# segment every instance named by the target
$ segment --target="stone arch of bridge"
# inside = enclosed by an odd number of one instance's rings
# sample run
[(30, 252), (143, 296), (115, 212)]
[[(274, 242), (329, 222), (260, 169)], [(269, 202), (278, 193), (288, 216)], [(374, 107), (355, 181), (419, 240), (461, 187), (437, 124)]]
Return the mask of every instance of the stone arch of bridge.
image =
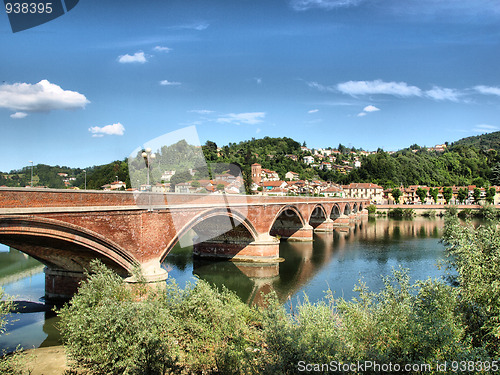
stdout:
[[(167, 245), (161, 254), (160, 261), (162, 263), (173, 248), (188, 231), (195, 228), (200, 225), (215, 218), (227, 218), (232, 219), (232, 230), (241, 227), (245, 229), (248, 236), (243, 239), (248, 242), (253, 241), (259, 236), (253, 224), (241, 213), (235, 209), (219, 208), (215, 209), (210, 209), (202, 212), (188, 222), (180, 229)], [(224, 233), (220, 233), (222, 236)]]
[(318, 204), (314, 206), (308, 218), (308, 222), (310, 223), (312, 219), (317, 218), (319, 218), (318, 219), (322, 217), (325, 221), (329, 216), (327, 210), (322, 204)]
[(352, 213), (357, 213), (358, 211), (358, 206), (356, 202), (353, 204), (352, 211)]
[(348, 201), (347, 203), (346, 201), (343, 211), (343, 215), (346, 215), (347, 216), (351, 214), (352, 210), (351, 206)]
[[(306, 220), (303, 214), (299, 208), (293, 205), (285, 205), (279, 209), (271, 221), (271, 225), (269, 229), (269, 235), (278, 237), (283, 240), (296, 240), (300, 241), (307, 240), (312, 240), (312, 228)], [(310, 215), (307, 212), (307, 217)]]
[(92, 260), (97, 258), (123, 276), (129, 275), (138, 262), (130, 253), (114, 242), (92, 231), (75, 225), (46, 218), (25, 218), (5, 217), (0, 219), (0, 242), (17, 249), (33, 257), (51, 269), (57, 269), (70, 272), (82, 272), (86, 270)]
[(343, 207), (339, 206), (339, 204), (334, 204), (332, 207), (329, 217), (331, 218), (329, 219), (335, 220), (341, 216), (343, 211)]

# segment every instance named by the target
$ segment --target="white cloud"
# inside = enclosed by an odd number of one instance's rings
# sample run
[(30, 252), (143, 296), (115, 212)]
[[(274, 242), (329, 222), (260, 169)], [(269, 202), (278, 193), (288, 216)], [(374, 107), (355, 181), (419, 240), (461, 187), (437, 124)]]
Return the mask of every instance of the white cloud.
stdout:
[(404, 82), (385, 82), (381, 80), (377, 80), (373, 81), (350, 81), (338, 84), (337, 89), (341, 92), (353, 96), (361, 95), (380, 94), (393, 95), (402, 97), (419, 96), (423, 95), (421, 89), (415, 86), (410, 86)]
[(35, 84), (22, 83), (6, 84), (0, 85), (0, 108), (7, 108), (15, 111), (32, 112), (39, 112), (64, 109), (65, 110), (84, 108), (86, 104), (90, 103), (85, 96), (75, 91), (63, 90), (60, 86), (53, 84), (46, 80), (43, 80)]
[(197, 22), (199, 23), (195, 23), (179, 25), (171, 27), (173, 29), (184, 29), (200, 31), (206, 30), (210, 25), (206, 22)]
[(177, 86), (182, 84), (179, 82), (174, 82), (166, 80), (162, 80), (161, 82), (160, 80), (160, 85), (167, 86)]
[(201, 110), (190, 110), (189, 112), (195, 113), (203, 115), (214, 113), (215, 112), (211, 110), (207, 110), (203, 109)]
[(309, 109), (308, 114), (311, 114), (319, 112), (319, 110), (317, 109), (313, 109), (311, 110), (310, 111)]
[(473, 89), (482, 94), (489, 95), (495, 95), (500, 96), (500, 88), (498, 87), (492, 87), (481, 85), (479, 85), (474, 87), (475, 88)]
[(335, 87), (331, 86), (327, 86), (320, 84), (316, 82), (307, 82), (307, 85), (311, 88), (317, 89), (317, 90), (325, 92), (336, 92), (337, 90)]
[(147, 62), (147, 58), (144, 52), (137, 52), (133, 55), (129, 55), (129, 54), (119, 56), (118, 61), (118, 62), (123, 63), (138, 63), (142, 64)]
[(261, 129), (259, 128), (256, 129), (256, 134), (259, 134), (261, 131)]
[(329, 10), (342, 7), (347, 7), (356, 6), (364, 0), (291, 0), (291, 5), (294, 10), (301, 11), (310, 10), (308, 9), (316, 8)]
[(171, 51), (172, 49), (168, 47), (160, 46), (156, 46), (152, 49), (155, 51), (160, 52), (167, 52), (167, 53)]
[(262, 84), (262, 78), (257, 77), (253, 79), (255, 80), (257, 84)]
[(99, 127), (97, 126), (89, 128), (89, 130), (92, 134), (93, 137), (102, 137), (105, 135), (123, 135), (125, 130), (124, 126), (120, 123), (115, 123), (117, 124), (102, 126), (104, 127)]
[(370, 105), (366, 106), (363, 110), (365, 112), (371, 112), (380, 111), (380, 109), (372, 105)]
[(365, 116), (369, 113), (373, 112), (380, 111), (380, 109), (372, 105), (367, 105), (369, 106), (364, 107), (362, 111), (363, 112), (358, 113), (357, 117), (363, 117)]
[(432, 90), (429, 90), (425, 92), (426, 95), (431, 98), (437, 100), (448, 100), (456, 102), (460, 101), (459, 100), (460, 96), (462, 96), (462, 93), (455, 89), (443, 88), (436, 86), (434, 86)]
[(478, 132), (482, 133), (498, 131), (500, 129), (496, 126), (487, 124), (481, 124), (477, 125), (472, 129), (476, 132)]
[(15, 113), (10, 115), (11, 118), (16, 119), (20, 119), (24, 118), (28, 116), (28, 114), (24, 112), (17, 112)]
[(265, 112), (252, 112), (250, 113), (238, 113), (240, 114), (231, 113), (218, 118), (216, 121), (220, 123), (246, 124), (252, 124), (250, 125), (261, 123), (266, 115)]

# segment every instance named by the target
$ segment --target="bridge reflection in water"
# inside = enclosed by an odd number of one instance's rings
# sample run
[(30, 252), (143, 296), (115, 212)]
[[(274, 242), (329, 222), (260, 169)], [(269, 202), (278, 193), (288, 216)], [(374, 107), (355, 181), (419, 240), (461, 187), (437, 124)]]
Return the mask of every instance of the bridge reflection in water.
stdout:
[(305, 291), (313, 301), (322, 298), (326, 289), (331, 288), (337, 297), (350, 298), (355, 295), (351, 290), (361, 277), (366, 281), (369, 287), (376, 290), (382, 287), (381, 276), (390, 274), (392, 270), (400, 265), (409, 268), (412, 279), (422, 279), (441, 276), (445, 272), (438, 269), (436, 263), (444, 258), (444, 247), (439, 241), (442, 233), (443, 219), (416, 218), (408, 221), (381, 219), (352, 223), (348, 231), (320, 232), (314, 234), (314, 242), (280, 242), (280, 256), (286, 260), (278, 264), (253, 264), (223, 261), (219, 262), (211, 262), (192, 258), (191, 248), (177, 248), (165, 259), (164, 266), (168, 267), (170, 276), (179, 280), (181, 284), (194, 275), (219, 287), (223, 285), (235, 292), (246, 303), (262, 305), (264, 294), (274, 291), (282, 303), (291, 297)]

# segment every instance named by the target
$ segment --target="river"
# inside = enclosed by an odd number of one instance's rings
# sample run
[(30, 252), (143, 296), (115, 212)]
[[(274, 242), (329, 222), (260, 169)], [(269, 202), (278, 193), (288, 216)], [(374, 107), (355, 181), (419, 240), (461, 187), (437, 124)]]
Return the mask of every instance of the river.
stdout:
[[(262, 303), (262, 295), (274, 290), (281, 301), (294, 303), (306, 294), (312, 302), (324, 297), (326, 290), (330, 289), (336, 297), (350, 299), (356, 295), (352, 288), (362, 279), (373, 292), (382, 289), (382, 276), (388, 275), (399, 266), (409, 269), (412, 280), (442, 277), (445, 271), (438, 268), (437, 264), (445, 259), (444, 246), (440, 243), (444, 222), (439, 218), (416, 218), (412, 220), (372, 219), (363, 221), (351, 227), (349, 232), (320, 233), (315, 235), (314, 242), (281, 242), (280, 255), (286, 261), (269, 265), (226, 262), (212, 262), (193, 259), (191, 248), (175, 248), (168, 256), (164, 264), (171, 278), (183, 287), (189, 282), (195, 282), (198, 278), (206, 280), (218, 286), (224, 285), (235, 292), (246, 303)], [(58, 319), (53, 312), (43, 304), (44, 286), (43, 266), (35, 260), (13, 249), (0, 244), (0, 284), (7, 294), (14, 296), (16, 301), (23, 301), (19, 313), (10, 315), (6, 334), (0, 335), (0, 350), (12, 350), (18, 345), (27, 348), (58, 345), (59, 335), (55, 325)]]

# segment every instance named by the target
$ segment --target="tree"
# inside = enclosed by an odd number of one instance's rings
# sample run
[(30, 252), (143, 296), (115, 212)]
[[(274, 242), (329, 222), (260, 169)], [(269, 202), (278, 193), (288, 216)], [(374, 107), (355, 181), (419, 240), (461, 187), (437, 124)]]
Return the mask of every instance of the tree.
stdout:
[(443, 189), (443, 197), (445, 200), (446, 204), (449, 204), (453, 195), (453, 192), (451, 187), (446, 187), (444, 188)]
[(481, 193), (481, 189), (477, 187), (475, 189), (474, 187), (473, 194), (474, 202), (477, 204), (479, 204)]
[(427, 196), (427, 190), (419, 187), (416, 192), (422, 204), (424, 204)]
[(399, 198), (401, 197), (402, 193), (400, 189), (396, 188), (391, 191), (391, 195), (392, 195), (397, 205), (399, 202)]
[(486, 192), (486, 196), (485, 198), (488, 203), (493, 204), (494, 202), (494, 198), (496, 194), (496, 189), (492, 187), (490, 187)]
[(191, 183), (191, 187), (195, 188), (199, 188), (201, 186), (200, 182), (195, 180), (196, 181), (192, 181)]
[(460, 203), (464, 203), (467, 198), (468, 198), (468, 190), (464, 188), (460, 188), (457, 194), (457, 198)]
[(216, 190), (220, 191), (224, 191), (224, 184), (220, 183), (216, 185)]
[(496, 185), (494, 186), (500, 185), (500, 163), (497, 163), (491, 170), (491, 174), (490, 181), (492, 185)]
[(438, 200), (439, 190), (438, 188), (432, 188), (430, 189), (429, 190), (429, 194), (433, 199), (436, 204)]

